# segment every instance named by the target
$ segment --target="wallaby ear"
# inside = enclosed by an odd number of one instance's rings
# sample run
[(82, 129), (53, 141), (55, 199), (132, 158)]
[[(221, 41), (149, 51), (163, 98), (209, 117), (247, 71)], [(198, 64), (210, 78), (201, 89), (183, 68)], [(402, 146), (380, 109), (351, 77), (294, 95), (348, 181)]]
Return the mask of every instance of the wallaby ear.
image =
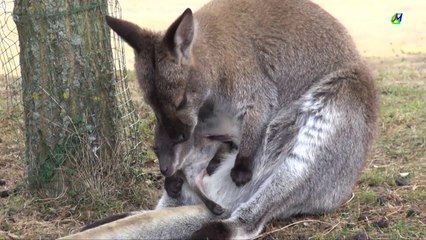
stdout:
[(168, 29), (164, 37), (163, 42), (168, 50), (169, 50), (173, 57), (176, 57), (179, 62), (183, 59), (189, 62), (191, 58), (192, 43), (193, 43), (195, 32), (195, 25), (192, 11), (188, 7), (184, 12)]
[(133, 48), (138, 52), (141, 52), (145, 48), (152, 48), (154, 43), (154, 39), (155, 35), (151, 32), (141, 28), (137, 25), (133, 23), (123, 20), (115, 18), (108, 16), (105, 17), (107, 23), (110, 27), (113, 30), (129, 44)]
[(225, 134), (221, 135), (208, 135), (207, 138), (211, 140), (222, 142), (228, 144), (231, 150), (238, 150), (239, 146), (240, 143), (238, 139), (237, 139), (233, 136), (228, 134)]

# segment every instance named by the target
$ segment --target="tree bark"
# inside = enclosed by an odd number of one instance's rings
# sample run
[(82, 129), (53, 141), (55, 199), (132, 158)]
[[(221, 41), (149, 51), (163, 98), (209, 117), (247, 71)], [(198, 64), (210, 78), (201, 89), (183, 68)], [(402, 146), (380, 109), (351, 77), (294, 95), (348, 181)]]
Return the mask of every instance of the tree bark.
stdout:
[[(100, 184), (101, 179), (107, 175), (117, 156), (117, 106), (115, 95), (115, 84), (110, 37), (104, 18), (108, 11), (107, 0), (92, 1), (88, 0), (15, 0), (14, 19), (18, 29), (19, 39), (26, 135), (26, 147), (25, 158), (28, 165), (28, 182), (32, 189), (43, 190), (49, 196), (54, 196), (66, 190), (73, 194)], [(90, 176), (94, 179), (83, 179)]]

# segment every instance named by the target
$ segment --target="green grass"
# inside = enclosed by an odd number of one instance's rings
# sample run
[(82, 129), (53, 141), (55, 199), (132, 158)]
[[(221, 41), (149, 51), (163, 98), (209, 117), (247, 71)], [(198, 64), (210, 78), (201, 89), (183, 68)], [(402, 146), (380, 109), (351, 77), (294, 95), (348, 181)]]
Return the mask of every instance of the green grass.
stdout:
[(370, 169), (367, 169), (361, 177), (360, 179), (360, 183), (372, 187), (380, 186), (386, 183), (387, 184), (393, 186), (395, 181), (394, 180), (396, 174), (394, 169), (390, 169), (385, 167), (374, 167)]
[(368, 190), (361, 191), (358, 198), (359, 198), (359, 200), (360, 204), (365, 205), (372, 205), (376, 203), (377, 203), (378, 198), (378, 194), (375, 192), (371, 190), (367, 189)]

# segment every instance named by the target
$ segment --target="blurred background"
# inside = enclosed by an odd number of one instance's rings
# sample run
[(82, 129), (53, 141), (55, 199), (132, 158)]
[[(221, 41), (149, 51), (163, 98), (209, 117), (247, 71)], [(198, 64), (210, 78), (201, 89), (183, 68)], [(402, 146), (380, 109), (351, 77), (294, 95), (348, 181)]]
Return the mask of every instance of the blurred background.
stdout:
[[(312, 0), (325, 9), (342, 22), (349, 31), (357, 43), (358, 48), (362, 55), (369, 57), (397, 57), (407, 54), (414, 54), (422, 52), (426, 52), (426, 1), (422, 0), (400, 1), (378, 0), (371, 1), (367, 0)], [(163, 0), (159, 1), (147, 0), (126, 0), (121, 1), (122, 9), (122, 18), (138, 24), (139, 26), (160, 31), (164, 30), (188, 7), (195, 11), (197, 9), (203, 6), (208, 0), (184, 0), (179, 1), (171, 0)], [(391, 18), (396, 13), (403, 13), (402, 21), (400, 25), (395, 25), (391, 23)], [(126, 48), (128, 66), (131, 70), (133, 67), (133, 54), (130, 48)]]

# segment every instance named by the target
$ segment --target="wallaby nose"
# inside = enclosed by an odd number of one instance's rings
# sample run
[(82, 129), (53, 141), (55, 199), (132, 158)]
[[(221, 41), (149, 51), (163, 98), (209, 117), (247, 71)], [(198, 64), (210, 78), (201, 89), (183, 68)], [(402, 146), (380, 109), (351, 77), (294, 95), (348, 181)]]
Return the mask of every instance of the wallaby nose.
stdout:
[(164, 166), (166, 167), (160, 167), (160, 170), (163, 175), (166, 175), (168, 171), (168, 167)]
[(162, 174), (166, 177), (169, 177), (173, 175), (174, 173), (174, 172), (172, 167), (160, 167), (160, 170)]

